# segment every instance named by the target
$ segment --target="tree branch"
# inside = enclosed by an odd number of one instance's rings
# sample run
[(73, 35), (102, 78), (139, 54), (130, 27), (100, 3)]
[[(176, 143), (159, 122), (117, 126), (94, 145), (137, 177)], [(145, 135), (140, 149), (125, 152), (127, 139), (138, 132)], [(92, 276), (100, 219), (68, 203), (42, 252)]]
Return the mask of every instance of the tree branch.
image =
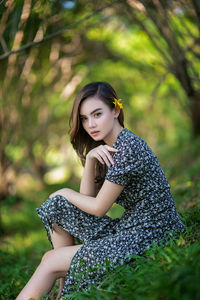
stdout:
[(6, 27), (6, 23), (8, 19), (9, 15), (11, 12), (13, 8), (14, 4), (14, 0), (8, 0), (6, 4), (7, 7), (7, 11), (6, 9), (5, 14), (4, 12), (0, 21), (0, 33), (2, 36), (4, 32)]
[(2, 35), (0, 33), (0, 41), (2, 48), (6, 54), (7, 50), (8, 52), (8, 48), (6, 43)]
[(197, 22), (199, 31), (200, 33), (200, 8), (199, 1), (197, 0), (192, 0), (193, 5), (197, 18)]
[(191, 79), (190, 78), (187, 67), (188, 67), (188, 61), (187, 59), (184, 51), (179, 44), (177, 39), (175, 35), (172, 31), (169, 25), (167, 18), (165, 20), (165, 16), (168, 16), (166, 12), (163, 16), (159, 11), (160, 6), (163, 13), (163, 8), (161, 7), (160, 0), (153, 0), (154, 6), (156, 9), (156, 14), (152, 12), (152, 11), (148, 5), (148, 0), (140, 0), (145, 7), (148, 15), (158, 29), (162, 37), (164, 38), (168, 45), (168, 48), (171, 53), (171, 57), (173, 61), (173, 65), (171, 66), (171, 70), (172, 72), (177, 78), (186, 92), (189, 97), (190, 97), (194, 94), (194, 90)]
[(2, 55), (0, 55), (0, 60), (6, 59), (8, 57), (13, 54), (15, 54), (40, 44), (44, 42), (52, 39), (66, 32), (72, 28), (73, 28), (89, 19), (100, 12), (118, 2), (120, 1), (118, 0), (116, 1), (114, 1), (108, 5), (104, 7), (99, 9), (83, 18), (62, 29), (61, 29), (54, 33), (48, 35), (42, 39), (41, 39), (37, 41), (28, 43), (19, 48), (18, 49), (7, 52)]
[(169, 74), (168, 70), (166, 73), (162, 75), (158, 82), (156, 84), (151, 93), (149, 101), (148, 108), (149, 109), (151, 110), (153, 107), (154, 102), (156, 99), (157, 94), (159, 89), (161, 85), (165, 80), (168, 74)]
[(146, 33), (149, 38), (154, 46), (161, 54), (165, 59), (168, 64), (171, 64), (171, 58), (167, 52), (160, 46), (158, 42), (159, 38), (160, 37), (157, 37), (149, 30), (147, 26), (145, 26), (144, 22), (140, 21), (140, 20), (137, 16), (134, 9), (130, 11), (130, 7), (128, 3), (125, 0), (124, 5), (125, 3), (125, 9), (127, 14), (133, 22), (135, 21)]

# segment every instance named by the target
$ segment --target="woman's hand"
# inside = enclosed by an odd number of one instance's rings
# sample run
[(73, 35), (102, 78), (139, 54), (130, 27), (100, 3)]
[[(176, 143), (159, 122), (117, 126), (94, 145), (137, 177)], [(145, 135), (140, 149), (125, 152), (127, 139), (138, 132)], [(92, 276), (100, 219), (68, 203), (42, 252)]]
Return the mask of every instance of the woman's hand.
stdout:
[(64, 189), (61, 189), (53, 193), (48, 197), (51, 198), (57, 195), (60, 195), (66, 198), (67, 190), (69, 189), (66, 188), (62, 188)]
[(97, 147), (88, 152), (86, 159), (93, 160), (97, 159), (101, 164), (105, 164), (109, 167), (114, 164), (114, 162), (111, 154), (109, 153), (112, 152), (117, 152), (118, 150), (110, 146), (106, 145), (101, 145)]

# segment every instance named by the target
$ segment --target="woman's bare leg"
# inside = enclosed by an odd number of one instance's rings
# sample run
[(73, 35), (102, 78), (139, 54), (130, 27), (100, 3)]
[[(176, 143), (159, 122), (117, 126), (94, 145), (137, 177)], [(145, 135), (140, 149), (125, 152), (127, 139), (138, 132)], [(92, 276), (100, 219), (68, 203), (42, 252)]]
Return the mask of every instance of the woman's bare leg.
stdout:
[(54, 284), (56, 280), (61, 277), (65, 277), (68, 269), (69, 269), (72, 259), (75, 254), (82, 245), (76, 245), (72, 246), (69, 246), (51, 250), (46, 253), (45, 254), (40, 264), (27, 284), (20, 293), (15, 300), (27, 300), (31, 298), (38, 300), (41, 295), (42, 297), (45, 293), (50, 291)]
[[(54, 229), (52, 233), (50, 229), (50, 234), (52, 242), (54, 249), (60, 248), (61, 247), (70, 246), (74, 245), (74, 237), (70, 234), (55, 223), (54, 224)], [(59, 299), (61, 292), (64, 286), (65, 278), (60, 278), (60, 282), (58, 294), (57, 299)]]
[(63, 229), (55, 223), (54, 224), (54, 229), (52, 233), (49, 229), (54, 249), (56, 249), (62, 247), (74, 245), (74, 237), (69, 233)]

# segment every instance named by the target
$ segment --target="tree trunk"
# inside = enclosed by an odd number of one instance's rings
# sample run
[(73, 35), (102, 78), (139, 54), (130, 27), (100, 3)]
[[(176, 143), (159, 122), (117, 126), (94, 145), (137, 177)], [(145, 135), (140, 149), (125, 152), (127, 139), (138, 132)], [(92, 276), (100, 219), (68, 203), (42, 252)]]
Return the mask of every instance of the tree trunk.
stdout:
[(5, 231), (3, 227), (2, 220), (1, 207), (0, 205), (0, 239), (1, 241), (1, 237), (5, 234)]
[(9, 186), (7, 181), (5, 180), (7, 179), (2, 179), (2, 182), (0, 184), (0, 201), (3, 200), (5, 200), (9, 194)]
[(5, 152), (5, 149), (0, 149), (0, 201), (5, 199), (9, 194), (9, 183), (7, 179), (6, 173), (11, 163), (10, 160), (7, 156)]
[(200, 91), (199, 91), (195, 93), (193, 97), (190, 97), (190, 105), (191, 115), (193, 130), (194, 136), (200, 136)]

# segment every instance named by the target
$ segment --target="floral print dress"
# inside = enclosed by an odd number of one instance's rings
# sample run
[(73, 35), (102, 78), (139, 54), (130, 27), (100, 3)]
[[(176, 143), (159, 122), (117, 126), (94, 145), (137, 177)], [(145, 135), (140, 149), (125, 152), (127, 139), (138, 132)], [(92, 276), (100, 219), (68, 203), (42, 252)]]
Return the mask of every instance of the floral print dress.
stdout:
[(130, 255), (134, 254), (141, 255), (145, 249), (152, 247), (155, 242), (165, 241), (169, 235), (175, 236), (177, 232), (183, 232), (185, 227), (178, 215), (173, 198), (170, 192), (170, 186), (161, 167), (157, 158), (145, 141), (126, 128), (124, 128), (120, 133), (113, 147), (119, 150), (113, 155), (114, 165), (109, 166), (105, 179), (114, 183), (125, 186), (122, 192), (116, 202), (125, 208), (124, 214), (119, 218), (113, 219), (107, 216), (99, 217), (89, 214), (81, 210), (69, 202), (65, 197), (58, 195), (48, 199), (36, 210), (43, 222), (49, 239), (51, 242), (49, 230), (53, 230), (53, 223), (55, 222), (73, 236), (78, 238), (83, 242), (83, 246), (77, 251), (73, 258), (67, 274), (64, 287), (62, 291), (62, 296), (68, 295), (69, 298), (71, 292), (84, 289), (87, 290), (91, 284), (98, 284), (105, 272), (108, 261), (111, 269), (121, 264), (128, 263), (131, 259)]

